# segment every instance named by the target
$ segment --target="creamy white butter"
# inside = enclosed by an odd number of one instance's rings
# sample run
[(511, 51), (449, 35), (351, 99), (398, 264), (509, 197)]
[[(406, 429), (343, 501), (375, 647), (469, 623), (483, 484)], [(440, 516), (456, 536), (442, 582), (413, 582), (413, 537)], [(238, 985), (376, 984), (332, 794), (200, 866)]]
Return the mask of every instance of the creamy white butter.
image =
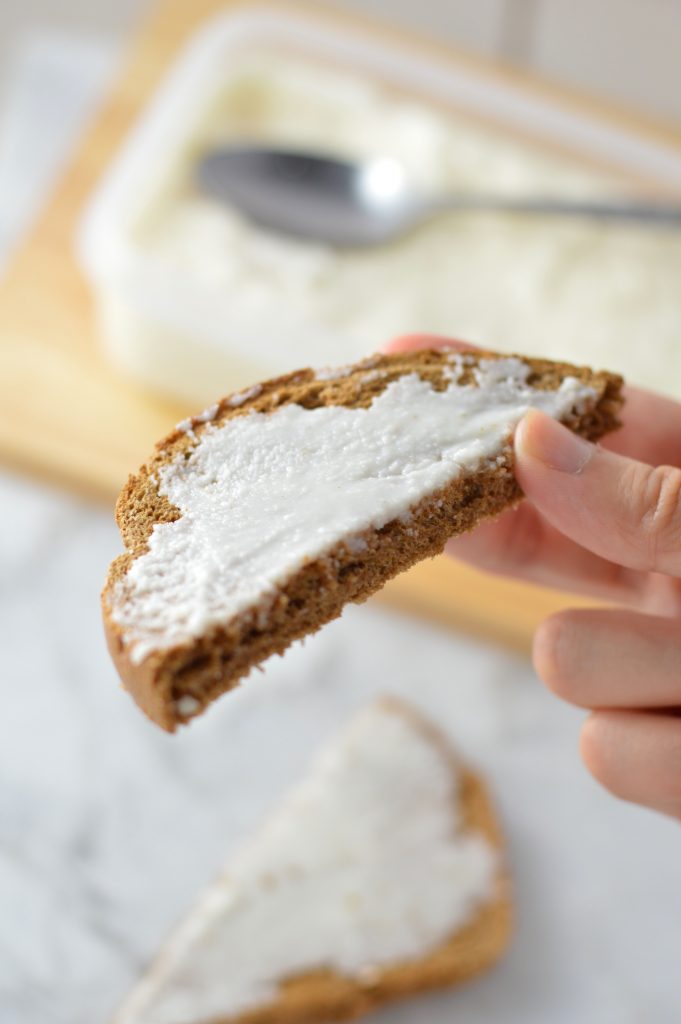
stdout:
[(322, 968), (368, 981), (379, 967), (425, 956), (461, 928), (483, 904), (494, 898), (500, 864), (498, 853), (481, 834), (463, 828), (458, 807), (458, 780), (453, 761), (402, 710), (387, 702), (367, 708), (322, 755), (307, 778), (293, 791), (264, 829), (242, 850), (173, 935), (153, 969), (134, 991), (117, 1018), (117, 1024), (177, 1024), (238, 1014), (276, 999), (279, 983), (286, 978)]
[[(401, 161), (415, 186), (431, 193), (464, 191), (515, 195), (616, 196), (631, 189), (619, 180), (472, 122), (469, 118), (390, 91), (362, 76), (283, 54), (269, 53), (229, 61), (213, 104), (197, 113), (181, 154), (167, 165), (172, 181), (159, 191), (134, 228), (135, 243), (168, 278), (167, 290), (199, 289), (206, 324), (223, 326), (221, 345), (234, 358), (234, 379), (241, 381), (240, 361), (249, 362), (252, 379), (293, 366), (356, 360), (380, 340), (415, 329), (464, 338), (498, 350), (518, 351), (617, 369), (635, 382), (681, 397), (681, 233), (640, 226), (604, 224), (584, 218), (560, 219), (499, 214), (445, 214), (390, 244), (370, 249), (339, 251), (269, 234), (253, 226), (235, 210), (200, 196), (193, 184), (192, 167), (196, 152), (247, 137), (302, 149), (327, 150), (354, 158), (387, 157)], [(203, 357), (189, 332), (186, 357), (175, 370), (179, 394), (191, 387), (187, 368)], [(169, 345), (158, 349), (158, 376), (173, 374)]]
[(444, 392), (435, 390), (414, 373), (391, 383), (367, 409), (326, 406), (310, 410), (291, 403), (267, 414), (249, 412), (219, 426), (208, 422), (189, 458), (180, 457), (159, 471), (158, 489), (183, 513), (175, 522), (154, 525), (147, 552), (136, 559), (113, 593), (112, 617), (122, 627), (133, 661), (138, 663), (152, 651), (185, 642), (254, 605), (267, 606), (268, 597), (309, 560), (324, 555), (344, 540), (352, 551), (361, 550), (361, 533), (399, 518), (407, 519), (414, 505), (462, 474), (501, 456), (516, 424), (531, 405), (559, 418), (593, 400), (593, 390), (568, 377), (557, 391), (538, 391), (527, 385), (528, 366), (516, 358), (483, 361), (477, 373), (479, 387), (455, 383), (462, 363), (456, 355), (451, 362), (452, 381)]

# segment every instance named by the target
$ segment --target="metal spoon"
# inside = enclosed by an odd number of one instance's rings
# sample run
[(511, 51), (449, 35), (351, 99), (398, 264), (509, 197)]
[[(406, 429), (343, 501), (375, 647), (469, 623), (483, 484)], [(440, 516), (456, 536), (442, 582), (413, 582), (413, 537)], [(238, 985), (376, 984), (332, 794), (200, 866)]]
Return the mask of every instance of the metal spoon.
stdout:
[(342, 247), (382, 244), (444, 211), (499, 211), (512, 213), (586, 217), (610, 221), (624, 220), (681, 227), (681, 203), (660, 203), (644, 200), (566, 200), (549, 197), (507, 197), (481, 194), (421, 195), (410, 186), (404, 167), (396, 160), (384, 158), (355, 163), (312, 152), (300, 152), (255, 145), (235, 145), (211, 152), (201, 158), (196, 169), (197, 184), (204, 193), (235, 206), (257, 224), (285, 234)]

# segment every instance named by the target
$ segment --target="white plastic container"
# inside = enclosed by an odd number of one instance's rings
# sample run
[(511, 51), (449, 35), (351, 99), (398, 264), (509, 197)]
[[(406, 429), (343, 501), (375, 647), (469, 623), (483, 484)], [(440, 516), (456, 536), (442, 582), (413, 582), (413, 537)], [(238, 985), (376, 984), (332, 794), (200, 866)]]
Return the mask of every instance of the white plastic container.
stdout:
[[(85, 213), (78, 240), (81, 264), (93, 287), (102, 339), (113, 362), (154, 391), (200, 404), (261, 377), (309, 364), (324, 365), (350, 360), (375, 349), (394, 333), (422, 330), (461, 336), (493, 346), (598, 363), (625, 370), (630, 377), (673, 393), (681, 389), (668, 372), (675, 362), (681, 379), (681, 294), (681, 238), (624, 228), (615, 242), (600, 225), (520, 223), (503, 216), (447, 217), (406, 239), (372, 251), (341, 253), (270, 236), (251, 227), (217, 204), (187, 196), (188, 170), (197, 150), (222, 140), (219, 107), (229, 93), (229, 76), (259, 60), (264, 89), (272, 56), (272, 96), (277, 96), (276, 74), (290, 84), (281, 126), (271, 114), (265, 135), (355, 154), (382, 152), (402, 158), (423, 187), (528, 190), (581, 194), (619, 189), (616, 176), (607, 177), (467, 121), (456, 109), (506, 122), (509, 128), (575, 149), (662, 185), (681, 181), (681, 153), (551, 104), (541, 97), (465, 67), (390, 45), (357, 30), (269, 8), (229, 14), (210, 21), (190, 40), (113, 163)], [(300, 126), (295, 126), (296, 75), (313, 88), (314, 110), (301, 98)], [(654, 336), (667, 371), (656, 380), (648, 346)], [(263, 127), (245, 125), (241, 132), (249, 136)]]

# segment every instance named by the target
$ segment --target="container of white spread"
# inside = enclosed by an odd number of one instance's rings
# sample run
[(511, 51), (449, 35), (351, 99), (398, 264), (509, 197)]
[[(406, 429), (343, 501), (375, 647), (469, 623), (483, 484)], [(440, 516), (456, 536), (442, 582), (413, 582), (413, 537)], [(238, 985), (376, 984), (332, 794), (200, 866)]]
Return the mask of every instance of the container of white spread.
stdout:
[[(621, 193), (630, 187), (626, 175), (667, 187), (681, 180), (681, 153), (564, 109), (445, 61), (384, 41), (359, 29), (272, 8), (226, 14), (209, 22), (190, 40), (124, 145), (85, 212), (78, 239), (81, 264), (93, 288), (102, 341), (114, 363), (152, 390), (200, 404), (257, 379), (305, 365), (335, 364), (365, 355), (399, 332), (426, 331), (467, 338), (492, 348), (596, 364), (624, 372), (630, 380), (681, 396), (681, 232), (499, 214), (446, 214), (401, 239), (373, 249), (343, 251), (278, 236), (252, 226), (235, 210), (199, 194), (192, 180), (197, 155), (231, 141), (249, 139), (354, 157), (387, 156), (401, 160), (415, 185), (425, 190), (578, 196)], [(556, 143), (568, 144), (587, 159), (559, 154)], [(484, 119), (501, 118), (512, 131), (487, 126)], [(513, 131), (540, 138), (545, 145), (519, 140)], [(592, 169), (596, 160), (610, 164), (612, 173)]]

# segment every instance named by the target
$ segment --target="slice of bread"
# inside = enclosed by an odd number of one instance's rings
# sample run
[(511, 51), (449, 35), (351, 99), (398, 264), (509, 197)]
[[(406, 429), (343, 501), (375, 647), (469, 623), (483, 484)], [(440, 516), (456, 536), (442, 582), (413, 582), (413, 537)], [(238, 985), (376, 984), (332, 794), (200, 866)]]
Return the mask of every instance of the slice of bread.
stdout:
[(446, 739), (412, 707), (390, 697), (367, 706), (323, 751), (304, 780), (285, 798), (265, 826), (226, 864), (223, 872), (175, 931), (121, 1009), (115, 1024), (309, 1024), (354, 1018), (383, 1003), (428, 989), (461, 983), (490, 967), (506, 948), (511, 928), (511, 902), (500, 831), (483, 782), (456, 757)]
[(363, 600), (414, 562), (440, 552), (446, 540), (515, 504), (522, 496), (513, 475), (512, 431), (528, 406), (539, 406), (585, 437), (595, 439), (617, 426), (621, 381), (617, 375), (540, 360), (441, 349), (377, 356), (334, 372), (303, 370), (224, 399), (203, 414), (184, 423), (158, 444), (155, 454), (124, 487), (115, 511), (127, 551), (112, 563), (102, 597), (108, 645), (122, 679), (145, 713), (170, 732), (234, 685), (255, 666), (338, 615), (346, 602)]

